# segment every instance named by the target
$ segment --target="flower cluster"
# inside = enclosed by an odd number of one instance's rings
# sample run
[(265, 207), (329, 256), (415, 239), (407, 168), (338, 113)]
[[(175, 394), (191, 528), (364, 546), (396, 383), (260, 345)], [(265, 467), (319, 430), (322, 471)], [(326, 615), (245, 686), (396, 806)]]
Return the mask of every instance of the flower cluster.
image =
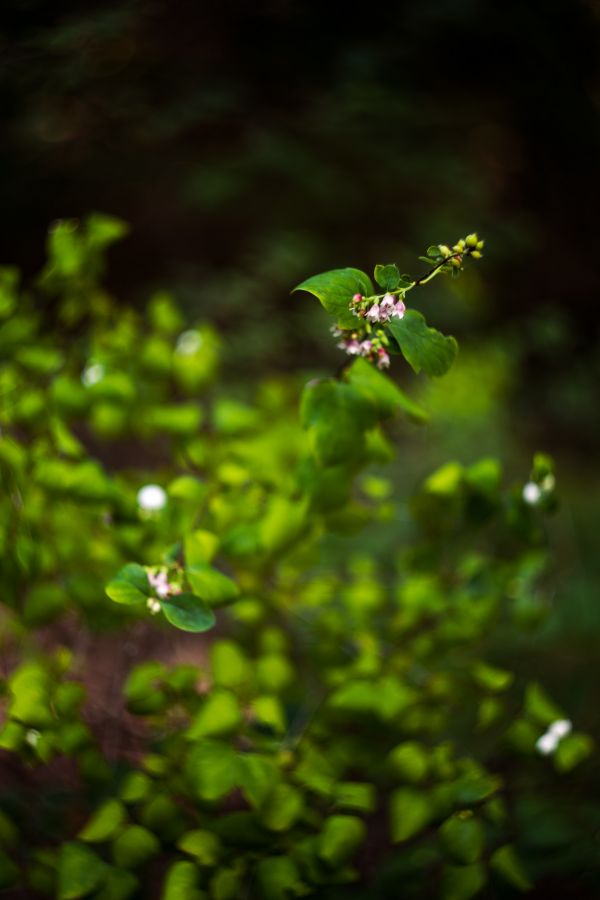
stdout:
[(337, 347), (344, 350), (349, 356), (361, 356), (376, 364), (379, 369), (389, 368), (390, 363), (389, 355), (384, 345), (384, 338), (383, 333), (368, 337), (361, 337), (358, 332), (352, 332), (344, 331), (334, 326), (331, 330), (334, 336), (341, 339), (337, 342)]
[[(163, 599), (181, 593), (181, 586), (170, 582), (168, 573), (166, 567), (161, 568), (147, 568), (146, 570), (149, 584), (155, 592), (158, 598)], [(147, 604), (149, 609), (152, 614), (159, 612), (161, 607), (159, 601), (153, 598), (149, 598)]]
[(366, 320), (372, 324), (379, 323), (387, 323), (393, 318), (403, 319), (406, 309), (405, 304), (401, 298), (397, 297), (390, 293), (386, 293), (381, 299), (373, 298), (375, 302), (373, 302), (369, 299), (365, 300), (361, 294), (355, 294), (352, 300), (351, 307), (355, 315)]

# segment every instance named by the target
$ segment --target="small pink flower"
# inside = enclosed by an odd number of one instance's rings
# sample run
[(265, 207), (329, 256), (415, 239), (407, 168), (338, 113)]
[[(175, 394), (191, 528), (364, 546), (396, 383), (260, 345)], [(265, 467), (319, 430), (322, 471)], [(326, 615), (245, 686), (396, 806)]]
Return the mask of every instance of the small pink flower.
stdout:
[(376, 322), (380, 321), (380, 306), (376, 303), (370, 308), (366, 314), (366, 318), (371, 322)]
[(378, 357), (377, 364), (377, 368), (381, 369), (389, 367), (390, 363), (390, 359), (388, 353), (382, 348), (380, 348), (377, 353)]
[(346, 342), (345, 345), (346, 353), (349, 355), (360, 355), (360, 344), (357, 340), (353, 339)]
[(403, 318), (406, 310), (406, 306), (402, 300), (398, 300), (394, 306), (391, 315), (394, 317), (401, 319)]
[(368, 340), (363, 340), (360, 345), (360, 351), (362, 356), (367, 356), (371, 353), (372, 347), (372, 341)]

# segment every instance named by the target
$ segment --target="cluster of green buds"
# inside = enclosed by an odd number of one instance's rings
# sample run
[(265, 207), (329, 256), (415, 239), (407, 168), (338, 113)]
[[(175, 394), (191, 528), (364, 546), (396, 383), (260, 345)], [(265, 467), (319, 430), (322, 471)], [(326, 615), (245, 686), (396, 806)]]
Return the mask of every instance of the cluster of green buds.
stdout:
[(479, 239), (477, 233), (472, 233), (456, 242), (452, 248), (444, 244), (435, 245), (432, 247), (428, 248), (426, 259), (428, 262), (435, 261), (439, 263), (445, 260), (455, 269), (460, 269), (464, 258), (470, 256), (475, 259), (480, 259), (482, 256), (482, 250), (484, 246), (484, 241)]

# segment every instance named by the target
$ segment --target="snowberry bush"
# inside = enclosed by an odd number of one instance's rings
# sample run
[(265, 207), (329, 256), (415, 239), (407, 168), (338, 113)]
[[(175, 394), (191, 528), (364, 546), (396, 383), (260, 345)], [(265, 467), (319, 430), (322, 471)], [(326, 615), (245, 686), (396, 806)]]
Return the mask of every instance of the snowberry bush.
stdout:
[[(414, 372), (440, 378), (455, 362), (457, 342), (428, 325), (418, 308), (420, 291), (435, 277), (456, 277), (483, 252), (478, 235), (428, 248), (418, 276), (403, 275), (395, 264), (377, 265), (373, 277), (349, 267), (309, 278), (296, 288), (307, 303), (313, 294), (333, 317), (333, 338), (345, 355), (338, 376), (314, 379), (300, 391), (296, 379), (266, 378), (244, 400), (220, 388), (220, 339), (211, 325), (185, 322), (170, 296), (154, 295), (144, 316), (114, 301), (101, 286), (105, 249), (126, 231), (122, 222), (96, 214), (83, 223), (59, 221), (49, 234), (47, 265), (33, 284), (22, 287), (13, 268), (0, 272), (0, 444), (2, 575), (0, 650), (2, 656), (1, 763), (12, 777), (0, 779), (0, 885), (9, 897), (198, 900), (370, 897), (444, 898), (505, 897), (566, 871), (594, 870), (592, 811), (570, 801), (573, 780), (592, 752), (592, 742), (542, 688), (508, 667), (500, 647), (524, 639), (544, 616), (548, 558), (544, 522), (556, 503), (552, 461), (537, 454), (525, 483), (506, 485), (500, 462), (488, 457), (466, 467), (453, 461), (432, 472), (412, 498), (391, 496), (384, 468), (393, 458), (397, 419), (425, 422), (428, 414), (392, 378), (406, 361)], [(384, 523), (392, 549), (375, 557), (363, 549), (364, 534)], [(98, 713), (99, 650), (109, 643), (109, 690)], [(392, 539), (407, 503), (413, 522), (411, 543)]]

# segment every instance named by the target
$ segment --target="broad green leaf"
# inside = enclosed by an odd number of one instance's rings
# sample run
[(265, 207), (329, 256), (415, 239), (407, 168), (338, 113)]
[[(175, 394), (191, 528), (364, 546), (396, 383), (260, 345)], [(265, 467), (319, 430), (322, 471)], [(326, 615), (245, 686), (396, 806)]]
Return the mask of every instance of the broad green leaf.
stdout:
[(134, 563), (129, 563), (122, 568), (117, 575), (106, 587), (106, 593), (115, 602), (128, 605), (141, 603), (147, 600), (152, 594), (146, 571), (141, 565)]
[(58, 885), (57, 894), (58, 900), (76, 900), (87, 895), (101, 884), (107, 872), (107, 864), (90, 849), (86, 845), (75, 842), (67, 842), (62, 845), (58, 862)]
[(337, 868), (349, 861), (366, 836), (366, 826), (360, 818), (354, 816), (336, 815), (326, 819), (323, 828), (318, 840), (319, 850), (319, 857), (328, 865), (333, 868)]
[(215, 625), (216, 619), (213, 611), (203, 599), (190, 593), (182, 593), (173, 595), (159, 601), (166, 619), (173, 625), (181, 630), (196, 633), (207, 631)]
[(346, 372), (347, 381), (366, 395), (377, 409), (379, 419), (385, 419), (391, 417), (399, 411), (403, 412), (412, 420), (420, 424), (427, 422), (429, 418), (428, 413), (402, 391), (390, 378), (364, 359), (359, 357)]
[(293, 667), (285, 656), (273, 653), (261, 657), (256, 661), (255, 666), (257, 681), (259, 688), (265, 692), (278, 694), (282, 692), (294, 681), (295, 673)]
[(475, 863), (470, 865), (458, 866), (445, 866), (442, 872), (442, 889), (441, 894), (442, 900), (468, 900), (478, 894), (487, 882), (487, 873), (482, 863)]
[(265, 827), (272, 831), (279, 832), (289, 830), (295, 823), (304, 809), (304, 798), (301, 792), (287, 783), (280, 783), (275, 786), (273, 790), (267, 797), (260, 811), (260, 820)]
[(577, 732), (569, 735), (561, 739), (555, 752), (553, 758), (554, 764), (556, 769), (561, 772), (569, 771), (574, 768), (581, 762), (592, 754), (594, 750), (594, 741), (589, 735)]
[(273, 788), (280, 780), (279, 771), (273, 760), (255, 753), (246, 753), (239, 756), (240, 785), (245, 797), (254, 809), (261, 806)]
[(207, 830), (197, 829), (183, 833), (177, 842), (177, 847), (184, 852), (194, 857), (199, 865), (209, 867), (216, 865), (222, 853), (222, 843), (219, 837), (215, 834)]
[(297, 888), (303, 893), (300, 875), (297, 865), (289, 856), (283, 855), (264, 858), (259, 861), (255, 869), (257, 882), (262, 900), (285, 900), (300, 893)]
[(539, 683), (530, 683), (527, 687), (525, 695), (525, 711), (534, 719), (541, 724), (546, 726), (557, 720), (564, 719), (564, 714), (560, 709), (548, 696)]
[(88, 842), (102, 842), (112, 837), (124, 821), (126, 814), (125, 810), (121, 802), (113, 798), (104, 802), (94, 814), (79, 833), (79, 839)]
[(424, 829), (431, 819), (435, 812), (432, 800), (427, 792), (410, 787), (403, 787), (393, 792), (390, 799), (390, 828), (392, 842), (397, 843), (408, 840)]
[(215, 641), (210, 650), (211, 668), (212, 677), (215, 684), (220, 686), (234, 689), (247, 686), (252, 676), (252, 671), (249, 663), (241, 648), (233, 640), (226, 639)]
[(137, 877), (133, 873), (126, 870), (110, 867), (108, 871), (102, 887), (99, 892), (94, 894), (94, 900), (127, 900), (135, 894), (139, 887), (139, 882)]
[(353, 296), (358, 293), (364, 296), (371, 296), (374, 292), (373, 286), (367, 274), (355, 268), (344, 268), (329, 271), (309, 278), (294, 288), (292, 292), (299, 291), (306, 291), (316, 296), (327, 311), (336, 317), (336, 322), (340, 328), (354, 328), (358, 320), (349, 308)]
[(374, 276), (375, 280), (380, 287), (385, 291), (394, 291), (400, 285), (400, 273), (397, 266), (394, 264), (390, 264), (386, 265), (375, 265)]
[(287, 727), (287, 722), (283, 705), (278, 697), (270, 695), (264, 696), (256, 696), (252, 702), (251, 709), (254, 716), (262, 725), (268, 727), (278, 734), (284, 734)]
[(112, 854), (115, 865), (124, 869), (138, 868), (146, 863), (160, 852), (160, 843), (152, 832), (140, 825), (130, 825), (115, 840), (112, 845)]
[(203, 737), (220, 737), (235, 731), (240, 725), (242, 721), (242, 715), (239, 703), (234, 694), (228, 690), (216, 689), (208, 695), (187, 732), (186, 737), (191, 740), (196, 740)]
[(501, 847), (494, 852), (490, 859), (490, 866), (497, 871), (511, 884), (519, 890), (525, 892), (529, 890), (533, 887), (532, 883), (525, 870), (519, 858), (513, 845), (508, 844)]
[(171, 865), (166, 874), (161, 900), (199, 900), (205, 896), (203, 892), (197, 890), (199, 871), (197, 867), (194, 863), (187, 861), (177, 861)]
[(348, 810), (366, 813), (370, 813), (374, 811), (376, 806), (376, 794), (374, 785), (369, 783), (355, 782), (340, 782), (335, 786), (334, 795), (334, 800), (336, 807)]
[(394, 748), (390, 753), (388, 758), (390, 767), (402, 780), (414, 783), (422, 782), (427, 777), (429, 770), (429, 753), (423, 745), (415, 741), (407, 741)]
[(234, 749), (226, 743), (210, 739), (203, 739), (191, 751), (186, 762), (185, 773), (195, 794), (202, 800), (211, 801), (217, 800), (229, 793), (239, 784), (240, 778), (238, 756)]
[(440, 839), (443, 847), (453, 861), (462, 864), (470, 864), (476, 862), (482, 855), (485, 844), (485, 832), (482, 822), (474, 816), (470, 810), (465, 810), (456, 813), (442, 824), (439, 830)]
[(456, 340), (452, 337), (448, 337), (436, 330), (427, 326), (424, 316), (415, 310), (408, 310), (402, 319), (392, 319), (389, 325), (389, 329), (397, 341), (406, 360), (417, 374), (422, 370), (429, 376), (442, 376), (450, 369), (457, 355), (458, 347)]
[(480, 685), (488, 690), (495, 692), (500, 692), (506, 689), (512, 682), (515, 676), (509, 671), (491, 666), (482, 661), (475, 664), (472, 671), (473, 676)]
[(186, 569), (186, 575), (194, 593), (211, 606), (217, 607), (234, 601), (239, 595), (239, 588), (233, 580), (208, 564), (197, 564)]

